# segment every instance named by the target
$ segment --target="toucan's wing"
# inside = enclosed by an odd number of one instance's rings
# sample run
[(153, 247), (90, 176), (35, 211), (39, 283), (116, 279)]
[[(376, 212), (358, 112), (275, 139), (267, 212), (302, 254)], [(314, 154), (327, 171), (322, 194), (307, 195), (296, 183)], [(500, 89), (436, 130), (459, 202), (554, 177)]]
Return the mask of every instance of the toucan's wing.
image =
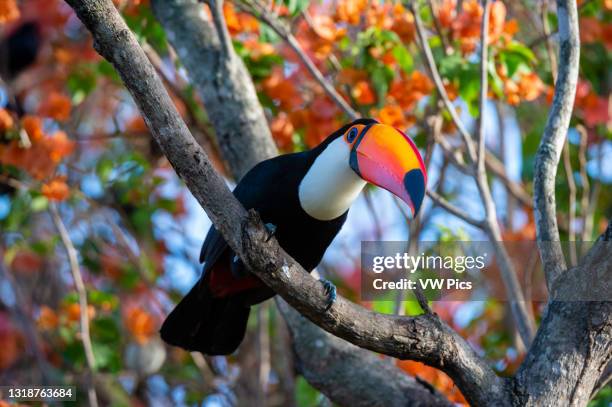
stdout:
[[(271, 195), (270, 186), (270, 180), (275, 178), (279, 166), (275, 165), (279, 160), (276, 158), (261, 163), (256, 166), (246, 174), (234, 189), (233, 194), (243, 206), (247, 209), (253, 208), (259, 211), (266, 222), (265, 215), (261, 213), (267, 199)], [(202, 276), (204, 276), (229, 251), (231, 255), (231, 270), (237, 276), (241, 275), (247, 270), (243, 270), (242, 262), (238, 259), (234, 263), (234, 255), (218, 230), (212, 225), (203, 243), (200, 255), (199, 261), (204, 264)]]
[(228, 248), (227, 243), (215, 227), (212, 224), (205, 239), (202, 246), (199, 259), (200, 263), (205, 263), (204, 268), (204, 274), (207, 268), (211, 267), (222, 255)]

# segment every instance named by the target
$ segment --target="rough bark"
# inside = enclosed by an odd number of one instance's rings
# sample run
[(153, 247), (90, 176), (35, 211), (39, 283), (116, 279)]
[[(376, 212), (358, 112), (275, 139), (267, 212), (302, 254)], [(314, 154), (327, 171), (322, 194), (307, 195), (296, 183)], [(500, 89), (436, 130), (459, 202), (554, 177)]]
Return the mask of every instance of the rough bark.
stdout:
[(560, 245), (555, 243), (560, 241), (556, 215), (555, 182), (557, 169), (572, 114), (579, 70), (580, 47), (577, 6), (575, 0), (557, 0), (557, 10), (559, 30), (559, 67), (552, 105), (542, 139), (536, 155), (534, 171), (534, 211), (538, 243), (549, 290), (551, 289), (555, 281), (565, 268), (565, 262)]
[(612, 301), (567, 301), (566, 298), (573, 298), (576, 292), (590, 294), (592, 299), (606, 299), (612, 291), (612, 258), (610, 254), (612, 243), (612, 221), (606, 232), (580, 265), (563, 273), (554, 288), (558, 299), (549, 303), (537, 335), (524, 361), (514, 379), (515, 396), (520, 405), (538, 406), (561, 405), (581, 406), (587, 404), (600, 378), (605, 372), (607, 366), (612, 360)]
[(223, 46), (215, 26), (204, 11), (204, 5), (194, 0), (153, 0), (151, 5), (155, 15), (165, 29), (168, 39), (185, 67), (202, 100), (209, 119), (215, 130), (218, 144), (227, 167), (234, 179), (238, 180), (259, 161), (275, 156), (277, 152), (262, 108), (259, 102), (253, 83), (243, 62), (235, 53), (231, 45)]
[(278, 300), (277, 304), (289, 326), (297, 359), (297, 369), (301, 372), (311, 385), (323, 392), (330, 400), (341, 405), (358, 407), (431, 406), (452, 406), (450, 402), (433, 388), (422, 382), (407, 375), (390, 362), (333, 336), (320, 329), (293, 309), (284, 300)]

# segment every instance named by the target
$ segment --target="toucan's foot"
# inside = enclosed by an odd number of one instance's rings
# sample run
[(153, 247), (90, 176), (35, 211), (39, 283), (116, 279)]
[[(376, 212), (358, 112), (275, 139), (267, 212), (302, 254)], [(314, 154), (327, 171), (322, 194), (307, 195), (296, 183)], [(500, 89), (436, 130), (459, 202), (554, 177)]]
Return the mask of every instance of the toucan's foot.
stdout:
[(265, 227), (267, 230), (268, 234), (266, 240), (267, 243), (275, 234), (277, 229), (277, 226), (271, 223), (267, 223), (266, 222)]
[(337, 292), (336, 288), (334, 284), (328, 280), (324, 279), (322, 279), (318, 280), (322, 283), (325, 289), (325, 292), (328, 298), (327, 299), (325, 311), (328, 311), (332, 306), (336, 300), (337, 298)]

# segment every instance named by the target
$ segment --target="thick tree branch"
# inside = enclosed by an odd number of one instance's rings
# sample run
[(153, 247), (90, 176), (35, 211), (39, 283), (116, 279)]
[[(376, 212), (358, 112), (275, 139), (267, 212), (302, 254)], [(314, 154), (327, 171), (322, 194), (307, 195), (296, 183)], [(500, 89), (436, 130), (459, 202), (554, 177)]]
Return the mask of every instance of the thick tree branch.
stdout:
[[(262, 158), (271, 158), (277, 154), (277, 149), (271, 137), (266, 118), (247, 70), (242, 61), (235, 53), (231, 44), (223, 46), (228, 40), (221, 41), (217, 30), (221, 29), (223, 38), (229, 35), (222, 20), (214, 25), (203, 10), (205, 6), (194, 0), (155, 0), (151, 2), (154, 13), (166, 31), (168, 38), (188, 72), (202, 100), (209, 119), (216, 131), (218, 145), (233, 177), (237, 180)], [(211, 9), (217, 10), (220, 2), (212, 0)]]
[(350, 344), (322, 330), (302, 316), (280, 298), (277, 303), (289, 327), (297, 360), (297, 368), (312, 385), (324, 393), (333, 401), (341, 405), (360, 407), (381, 406), (448, 406), (453, 405), (434, 389), (411, 377), (387, 361), (372, 353)]
[(556, 215), (555, 184), (556, 173), (571, 117), (574, 101), (578, 76), (580, 48), (577, 5), (575, 0), (557, 0), (557, 11), (559, 31), (559, 45), (558, 72), (553, 101), (541, 142), (536, 155), (534, 177), (534, 211), (538, 243), (549, 290), (553, 287), (555, 281), (566, 267), (565, 260), (559, 242), (559, 234)]
[(321, 284), (310, 276), (281, 249), (275, 239), (266, 242), (267, 232), (254, 212), (247, 213), (233, 196), (219, 175), (215, 172), (202, 148), (196, 143), (178, 114), (163, 86), (132, 33), (128, 29), (110, 0), (68, 0), (80, 19), (92, 33), (96, 50), (113, 64), (136, 102), (152, 134), (173, 166), (232, 248), (258, 277), (279, 294), (302, 314), (326, 330), (361, 347), (403, 359), (408, 358), (425, 362), (448, 373), (469, 400), (478, 405), (494, 404), (507, 405), (507, 388), (504, 380), (496, 376), (492, 370), (459, 335), (446, 325), (435, 315), (424, 315), (416, 317), (399, 317), (374, 313), (340, 297), (329, 311), (325, 311), (325, 293)]
[[(610, 254), (612, 246), (612, 221), (606, 231), (579, 265), (561, 274), (555, 284), (554, 298), (550, 301), (544, 314), (540, 328), (530, 349), (514, 380), (517, 399), (520, 405), (536, 406), (551, 405), (562, 405), (581, 406), (586, 405), (612, 360), (612, 301), (600, 301), (608, 298), (612, 288), (612, 258)], [(583, 301), (569, 300), (585, 298)], [(594, 301), (586, 301), (589, 297)]]

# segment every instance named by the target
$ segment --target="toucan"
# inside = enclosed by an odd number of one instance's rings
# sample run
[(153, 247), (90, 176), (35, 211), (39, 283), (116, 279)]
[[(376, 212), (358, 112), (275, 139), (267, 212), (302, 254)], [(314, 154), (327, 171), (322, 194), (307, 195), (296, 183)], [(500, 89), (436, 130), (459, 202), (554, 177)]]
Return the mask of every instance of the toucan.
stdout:
[[(368, 182), (390, 191), (408, 205), (413, 216), (418, 212), (424, 198), (427, 176), (422, 158), (414, 142), (401, 131), (372, 119), (357, 119), (333, 133), (312, 150), (283, 155), (258, 163), (242, 178), (232, 193), (246, 209), (254, 208), (283, 249), (305, 269), (310, 272), (319, 264), (326, 250), (345, 222), (349, 208)], [(243, 340), (251, 306), (273, 297), (275, 293), (245, 267), (241, 260), (234, 254), (216, 228), (212, 225), (203, 243), (199, 261), (204, 263), (201, 278), (167, 317), (160, 330), (161, 338), (169, 344), (208, 355), (225, 355), (233, 353)], [(332, 306), (335, 299), (335, 288), (328, 280), (321, 280), (328, 295), (327, 309)]]

